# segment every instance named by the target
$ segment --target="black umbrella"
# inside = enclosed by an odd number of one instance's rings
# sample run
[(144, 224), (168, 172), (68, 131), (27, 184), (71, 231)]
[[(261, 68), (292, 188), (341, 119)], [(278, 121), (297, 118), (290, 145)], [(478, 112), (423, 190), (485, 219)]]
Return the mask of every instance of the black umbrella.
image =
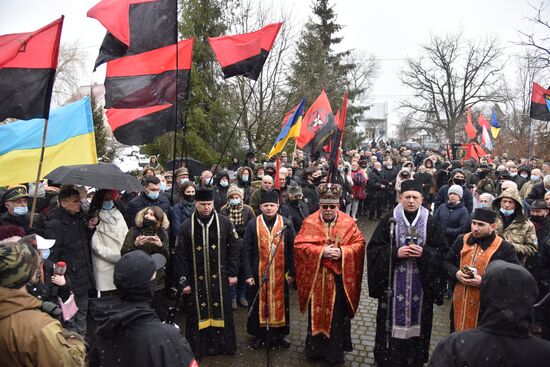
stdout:
[[(203, 171), (208, 168), (201, 162), (195, 159), (191, 158), (187, 158), (187, 164), (185, 158), (177, 158), (176, 161), (176, 169), (177, 169), (183, 166), (187, 167), (189, 172), (190, 176), (200, 176)], [(166, 170), (173, 170), (173, 160), (170, 160), (165, 167)]]
[(137, 178), (127, 173), (122, 172), (116, 164), (108, 163), (100, 163), (96, 164), (90, 164), (63, 166), (57, 168), (44, 177), (57, 183), (66, 184), (73, 184), (89, 186), (99, 189), (105, 189), (134, 191), (143, 191), (144, 187)]

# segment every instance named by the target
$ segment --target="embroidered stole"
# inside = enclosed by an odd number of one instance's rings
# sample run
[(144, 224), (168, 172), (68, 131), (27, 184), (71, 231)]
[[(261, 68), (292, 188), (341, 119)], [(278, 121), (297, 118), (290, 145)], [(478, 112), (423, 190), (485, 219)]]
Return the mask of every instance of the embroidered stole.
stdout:
[[(284, 233), (274, 238), (275, 234), (284, 226), (282, 215), (277, 214), (274, 225), (270, 231), (264, 220), (262, 215), (257, 216), (256, 221), (256, 228), (257, 232), (259, 261), (258, 277), (261, 278), (266, 268), (269, 266), (270, 256), (274, 256), (272, 265), (267, 275), (267, 281), (262, 288), (258, 297), (259, 303), (259, 321), (260, 327), (266, 327), (268, 322), (270, 327), (281, 327), (286, 325), (285, 302), (284, 292), (285, 282), (285, 246)], [(268, 291), (267, 302), (267, 309), (268, 319), (267, 321), (265, 316), (266, 308), (266, 291)], [(274, 252), (279, 241), (281, 241), (276, 253)]]
[[(457, 282), (454, 289), (453, 296), (454, 326), (456, 331), (472, 329), (477, 327), (480, 302), (480, 287), (474, 287), (466, 286), (459, 282)], [(468, 233), (463, 236), (463, 245), (460, 256), (460, 268), (466, 265), (476, 267), (478, 275), (483, 276), (490, 261), (493, 255), (498, 249), (502, 242), (502, 238), (497, 235), (494, 240), (485, 251), (478, 244), (470, 245), (466, 243), (472, 233)]]
[[(223, 298), (223, 288), (221, 268), (220, 227), (218, 216), (215, 211), (207, 224), (203, 223), (193, 212), (191, 219), (191, 227), (192, 249), (194, 280), (194, 292), (198, 325), (198, 329), (201, 330), (210, 327), (225, 327), (224, 319)], [(212, 228), (216, 234), (216, 238), (210, 238), (210, 231)]]
[[(420, 275), (416, 258), (407, 258), (405, 259), (398, 259), (395, 264), (393, 272), (393, 290), (392, 337), (400, 339), (407, 339), (420, 336), (421, 328), (421, 318), (423, 295), (423, 290)], [(406, 238), (411, 232), (416, 233), (417, 239), (416, 244), (423, 247), (427, 240), (427, 223), (429, 215), (429, 211), (422, 206), (419, 207), (417, 215), (411, 224), (406, 217), (402, 204), (398, 204), (394, 209), (393, 214), (396, 219), (396, 241), (397, 249), (408, 244)]]

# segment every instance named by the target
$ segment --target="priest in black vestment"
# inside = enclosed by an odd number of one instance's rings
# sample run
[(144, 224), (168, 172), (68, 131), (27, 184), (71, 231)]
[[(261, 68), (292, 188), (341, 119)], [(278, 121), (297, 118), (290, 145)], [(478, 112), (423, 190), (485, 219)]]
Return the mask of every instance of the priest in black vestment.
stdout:
[[(442, 304), (446, 283), (445, 276), (441, 269), (442, 258), (447, 248), (443, 234), (433, 216), (421, 205), (423, 201), (422, 185), (415, 180), (406, 180), (401, 185), (400, 202), (393, 211), (382, 220), (376, 229), (367, 247), (369, 297), (378, 298), (377, 323), (374, 355), (378, 366), (421, 366), (428, 361), (432, 325), (433, 303)], [(393, 296), (388, 306), (387, 297), (389, 256), (392, 256), (392, 282)], [(395, 217), (395, 241), (390, 248), (390, 217)], [(390, 312), (390, 329), (389, 349), (387, 345), (386, 315)]]
[(228, 218), (217, 214), (213, 207), (213, 190), (206, 188), (200, 188), (196, 190), (195, 201), (196, 210), (182, 225), (175, 250), (174, 272), (179, 280), (184, 276), (183, 290), (184, 294), (189, 294), (187, 308), (186, 337), (197, 359), (201, 360), (204, 356), (220, 354), (233, 355), (237, 348), (235, 331), (229, 286), (236, 284), (239, 265), (240, 250), (237, 240), (237, 235), (233, 226)]

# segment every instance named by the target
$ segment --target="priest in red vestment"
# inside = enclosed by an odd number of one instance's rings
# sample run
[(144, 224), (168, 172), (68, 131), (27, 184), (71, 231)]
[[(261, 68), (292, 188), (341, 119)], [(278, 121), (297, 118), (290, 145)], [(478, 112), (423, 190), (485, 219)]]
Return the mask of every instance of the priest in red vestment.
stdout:
[(320, 184), (317, 190), (320, 197), (320, 209), (306, 218), (294, 242), (296, 277), (301, 312), (308, 311), (308, 328), (306, 340), (306, 353), (311, 358), (323, 358), (332, 364), (344, 362), (344, 351), (352, 351), (350, 320), (355, 316), (360, 298), (365, 252), (365, 239), (353, 218), (339, 210), (339, 201), (342, 191), (341, 186), (336, 184)]

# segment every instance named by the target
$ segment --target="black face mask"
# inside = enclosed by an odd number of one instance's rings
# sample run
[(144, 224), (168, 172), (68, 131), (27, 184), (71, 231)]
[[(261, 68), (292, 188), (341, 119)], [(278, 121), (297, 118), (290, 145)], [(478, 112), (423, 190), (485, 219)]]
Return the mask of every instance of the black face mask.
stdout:
[(545, 216), (537, 215), (532, 215), (530, 218), (531, 221), (536, 223), (540, 223), (544, 221), (546, 217)]
[(298, 206), (302, 201), (302, 199), (291, 199), (293, 200), (289, 200), (290, 204), (294, 206)]
[(156, 227), (157, 223), (156, 221), (146, 218), (144, 218), (143, 221), (143, 227), (146, 228), (152, 228)]
[(321, 182), (321, 178), (320, 176), (318, 177), (314, 177), (313, 180), (313, 185), (314, 183), (317, 187)]
[(456, 184), (460, 186), (464, 185), (465, 181), (464, 179), (456, 179), (456, 178), (452, 181)]
[(190, 202), (194, 202), (195, 197), (194, 193), (193, 195), (187, 194), (183, 194), (183, 198), (187, 201)]

